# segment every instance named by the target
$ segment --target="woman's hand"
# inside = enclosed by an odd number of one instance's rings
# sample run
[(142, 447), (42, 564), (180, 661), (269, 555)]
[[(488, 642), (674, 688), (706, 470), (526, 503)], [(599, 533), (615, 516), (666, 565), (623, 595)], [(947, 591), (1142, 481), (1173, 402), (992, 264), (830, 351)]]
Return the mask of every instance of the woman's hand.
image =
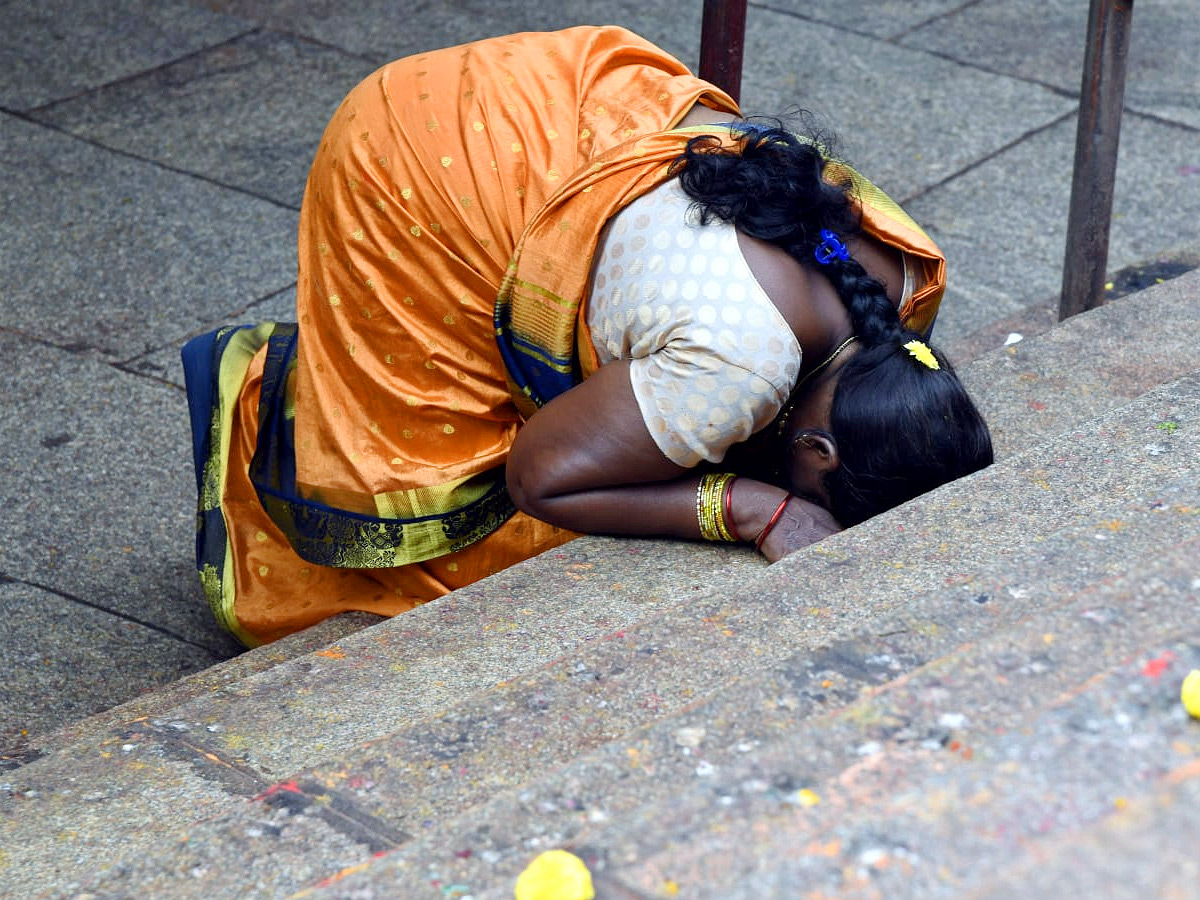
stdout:
[(805, 499), (793, 496), (786, 505), (780, 518), (765, 539), (760, 549), (764, 556), (772, 562), (841, 530), (840, 526), (826, 509)]
[(826, 509), (810, 501), (788, 494), (778, 487), (748, 479), (737, 479), (733, 483), (730, 501), (736, 530), (743, 539), (751, 541), (765, 529), (782, 501), (787, 498), (786, 504), (759, 549), (771, 563), (842, 529)]

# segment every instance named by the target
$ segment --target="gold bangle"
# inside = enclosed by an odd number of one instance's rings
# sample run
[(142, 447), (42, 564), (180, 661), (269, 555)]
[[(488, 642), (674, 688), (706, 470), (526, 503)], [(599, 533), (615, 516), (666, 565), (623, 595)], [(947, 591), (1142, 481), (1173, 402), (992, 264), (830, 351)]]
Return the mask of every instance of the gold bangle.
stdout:
[(729, 484), (736, 476), (732, 473), (706, 474), (701, 479), (697, 491), (697, 518), (702, 538), (711, 541), (736, 542), (736, 539), (725, 518), (725, 493)]

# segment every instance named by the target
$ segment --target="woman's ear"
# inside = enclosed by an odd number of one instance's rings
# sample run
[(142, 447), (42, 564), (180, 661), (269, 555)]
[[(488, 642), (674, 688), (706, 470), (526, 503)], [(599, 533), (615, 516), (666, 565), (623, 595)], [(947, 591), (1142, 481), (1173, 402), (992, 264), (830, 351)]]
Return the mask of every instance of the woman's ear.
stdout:
[(840, 463), (836, 442), (828, 432), (814, 429), (805, 429), (795, 434), (791, 445), (789, 479), (793, 491), (799, 495), (813, 498), (824, 505), (828, 504), (828, 497), (824, 486), (825, 476), (837, 468)]
[(836, 442), (830, 433), (814, 429), (807, 429), (798, 433), (794, 439), (794, 445), (795, 452), (811, 454), (810, 464), (824, 472), (836, 469), (840, 463)]

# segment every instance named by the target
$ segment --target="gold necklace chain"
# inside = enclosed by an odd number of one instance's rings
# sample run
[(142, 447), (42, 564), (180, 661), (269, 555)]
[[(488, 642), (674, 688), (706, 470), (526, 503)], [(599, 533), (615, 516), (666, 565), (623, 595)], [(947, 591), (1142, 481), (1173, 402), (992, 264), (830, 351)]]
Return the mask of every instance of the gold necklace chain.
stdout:
[(792, 391), (789, 399), (777, 417), (777, 435), (781, 440), (789, 417), (798, 397), (800, 389), (805, 384), (833, 363), (840, 354), (852, 343), (857, 340), (857, 335), (852, 335), (833, 350), (831, 354), (804, 376), (798, 380)]

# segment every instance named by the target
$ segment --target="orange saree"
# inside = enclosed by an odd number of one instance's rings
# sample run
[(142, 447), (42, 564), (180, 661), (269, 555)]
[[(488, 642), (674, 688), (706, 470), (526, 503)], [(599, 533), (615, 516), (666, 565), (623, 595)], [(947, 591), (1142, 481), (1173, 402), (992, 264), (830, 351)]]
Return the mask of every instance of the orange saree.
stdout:
[[(679, 61), (620, 28), (578, 28), (551, 34), (520, 34), (432, 52), (385, 65), (346, 96), (323, 136), (308, 179), (300, 220), (296, 331), (269, 325), (226, 332), (194, 352), (189, 387), (207, 377), (212, 387), (192, 410), (211, 404), (211, 420), (197, 427), (201, 581), (218, 620), (248, 645), (266, 642), (345, 610), (394, 615), (576, 536), (513, 510), (503, 489), (503, 463), (521, 420), (497, 345), (493, 310), (521, 236), (532, 218), (581, 170), (637, 136), (669, 129), (697, 102), (737, 115), (730, 97), (691, 75)], [(583, 272), (600, 226), (580, 223), (566, 263)], [(568, 235), (572, 225), (559, 220), (555, 234)]]

